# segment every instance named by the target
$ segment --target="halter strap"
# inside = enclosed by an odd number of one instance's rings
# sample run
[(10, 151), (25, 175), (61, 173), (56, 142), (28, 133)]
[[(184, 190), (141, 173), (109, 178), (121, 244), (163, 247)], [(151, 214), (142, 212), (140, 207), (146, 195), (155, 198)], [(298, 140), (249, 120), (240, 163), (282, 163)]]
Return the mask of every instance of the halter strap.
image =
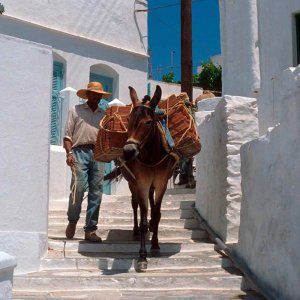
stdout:
[[(149, 131), (149, 132), (141, 141), (137, 141), (129, 138), (125, 143), (125, 145), (132, 144), (137, 146), (139, 150), (142, 149), (149, 136), (151, 133), (151, 131)], [(139, 108), (137, 107), (142, 107), (146, 108), (150, 111), (153, 116), (153, 121), (154, 125), (153, 128), (155, 131), (156, 121), (157, 123), (155, 112), (154, 113), (153, 109), (146, 105), (143, 104), (135, 106), (132, 110), (131, 113), (133, 113), (135, 109)]]

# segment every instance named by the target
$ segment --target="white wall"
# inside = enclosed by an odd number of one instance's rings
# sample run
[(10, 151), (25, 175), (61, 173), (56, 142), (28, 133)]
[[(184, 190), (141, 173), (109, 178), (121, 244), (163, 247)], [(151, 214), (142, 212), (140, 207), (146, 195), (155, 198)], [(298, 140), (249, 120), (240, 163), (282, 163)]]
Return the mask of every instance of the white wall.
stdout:
[(274, 293), (274, 299), (299, 299), (300, 291), (300, 255), (299, 251), (300, 243), (299, 237), (300, 219), (300, 203), (299, 199), (300, 191), (300, 104), (299, 100), (300, 94), (300, 66), (296, 70), (289, 69), (284, 72), (282, 80), (279, 79), (282, 92), (280, 99), (281, 112), (280, 119), (280, 125), (269, 131), (267, 135), (243, 145), (241, 149), (242, 169), (242, 183), (243, 195), (241, 211), (241, 223), (237, 253), (245, 261), (255, 274), (260, 282), (265, 284), (267, 288)]
[[(1, 61), (0, 80), (2, 89), (0, 97), (3, 109), (2, 128), (7, 129), (0, 135), (2, 147), (1, 154), (2, 160), (0, 164), (1, 186), (6, 187), (0, 191), (0, 249), (15, 255), (18, 259), (17, 273), (39, 270), (39, 260), (47, 252), (48, 198), (49, 187), (51, 199), (61, 199), (68, 195), (70, 175), (65, 165), (65, 153), (61, 147), (51, 147), (51, 169), (49, 170), (49, 131), (53, 58), (61, 60), (65, 65), (65, 86), (72, 86), (75, 90), (87, 87), (91, 70), (106, 76), (113, 77), (113, 94), (123, 102), (130, 103), (128, 85), (135, 87), (139, 95), (145, 95), (147, 91), (147, 16), (145, 12), (135, 14), (134, 10), (144, 8), (142, 1), (97, 1), (97, 7), (93, 6), (91, 1), (33, 1), (2, 1), (5, 7), (5, 14), (0, 17), (0, 45)], [(73, 102), (69, 102), (69, 107), (80, 99), (76, 98)], [(49, 181), (49, 171), (52, 175)]]
[[(196, 113), (196, 119), (199, 133), (202, 145), (202, 149), (196, 158), (197, 180), (196, 193), (197, 197), (196, 202), (196, 208), (200, 214), (207, 222), (214, 231), (221, 237), (224, 242), (230, 243), (237, 242), (240, 219), (241, 183), (240, 166), (240, 147), (243, 143), (252, 139), (258, 136), (258, 128), (256, 99), (236, 96), (225, 96), (221, 98), (213, 111), (201, 111)], [(214, 98), (206, 100), (205, 102), (214, 101)]]
[(260, 134), (265, 134), (268, 127), (274, 126), (279, 122), (280, 106), (280, 91), (279, 78), (282, 70), (293, 66), (295, 61), (294, 56), (294, 52), (296, 48), (293, 29), (295, 25), (293, 21), (293, 13), (300, 11), (300, 2), (297, 0), (281, 1), (265, 0), (263, 1), (258, 1), (259, 41), (261, 68), (261, 92), (258, 99), (260, 130)]
[(5, 6), (5, 15), (14, 17), (52, 29), (88, 39), (93, 40), (116, 47), (143, 54), (147, 52), (147, 12), (135, 12), (135, 10), (147, 8), (147, 1), (125, 0), (116, 0), (112, 1), (102, 0), (93, 1), (79, 0), (37, 0), (4, 0), (0, 2)]
[[(151, 94), (152, 96), (156, 88), (156, 85), (159, 85), (162, 89), (162, 98), (166, 98), (171, 95), (173, 94), (178, 95), (181, 93), (181, 86), (180, 84), (161, 82), (163, 81), (148, 80), (149, 84), (150, 83), (151, 90)], [(193, 87), (193, 99), (195, 99), (199, 96), (203, 94), (203, 89), (199, 87)]]
[(38, 270), (39, 266), (39, 258), (47, 251), (47, 231), (49, 152), (49, 123), (51, 90), (52, 64), (52, 52), (50, 47), (6, 36), (0, 34), (1, 67), (0, 72), (1, 92), (0, 96), (1, 110), (0, 126), (2, 129), (0, 135), (1, 145), (0, 154), (1, 158), (0, 167), (0, 178), (1, 182), (0, 199), (0, 250), (16, 256), (18, 260), (17, 272), (22, 272)]
[(259, 54), (258, 45), (257, 16), (257, 0), (219, 0), (220, 14), (221, 41), (222, 61), (222, 86), (223, 94), (234, 95), (249, 97), (256, 97), (260, 86)]
[[(66, 86), (70, 86), (77, 90), (86, 87), (89, 80), (89, 76), (91, 68), (95, 68), (99, 74), (113, 77), (114, 81), (114, 96), (127, 103), (130, 103), (128, 86), (130, 85), (136, 88), (138, 93), (144, 95), (147, 93), (147, 56), (124, 51), (81, 38), (68, 35), (58, 32), (52, 31), (33, 25), (2, 16), (0, 19), (0, 33), (44, 44), (53, 47), (53, 51), (58, 54), (65, 63), (66, 67)], [(98, 68), (93, 66), (98, 64)]]
[[(132, 86), (136, 88), (138, 94), (144, 96), (147, 92), (147, 56), (144, 54), (126, 51), (81, 38), (62, 33), (63, 32), (52, 31), (33, 24), (10, 18), (4, 15), (0, 19), (0, 32), (13, 36), (47, 45), (51, 45), (53, 48), (55, 60), (59, 60), (64, 63), (65, 71), (65, 85), (74, 88), (73, 91), (78, 89), (85, 88), (89, 80), (90, 72), (95, 72), (102, 75), (108, 76), (113, 78), (113, 96), (119, 99), (125, 103), (131, 103), (128, 86)], [(52, 147), (51, 152), (50, 189), (50, 199), (60, 200), (69, 189), (69, 175), (64, 162), (65, 158), (64, 151), (61, 147)], [(65, 115), (63, 115), (61, 128), (63, 129), (65, 123), (67, 110), (72, 106), (79, 103), (79, 98), (73, 95), (72, 99), (67, 103), (63, 101)], [(120, 183), (113, 187), (114, 194), (120, 190), (122, 193), (127, 192), (128, 186)], [(52, 74), (48, 81), (51, 82)]]

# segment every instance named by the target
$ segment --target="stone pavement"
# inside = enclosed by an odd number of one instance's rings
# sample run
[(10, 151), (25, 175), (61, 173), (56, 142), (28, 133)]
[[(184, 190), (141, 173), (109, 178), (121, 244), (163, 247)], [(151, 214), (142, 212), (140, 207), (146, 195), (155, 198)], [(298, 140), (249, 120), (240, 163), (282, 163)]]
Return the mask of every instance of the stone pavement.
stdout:
[(163, 199), (162, 210), (162, 217), (159, 228), (160, 256), (151, 256), (150, 249), (151, 232), (147, 244), (149, 252), (148, 269), (144, 272), (136, 272), (135, 264), (139, 249), (139, 242), (134, 240), (131, 233), (133, 225), (133, 220), (130, 196), (110, 196), (104, 195), (100, 212), (98, 231), (104, 242), (100, 244), (95, 244), (84, 241), (82, 227), (84, 223), (85, 210), (82, 211), (82, 217), (79, 222), (74, 240), (66, 240), (64, 234), (67, 223), (66, 212), (67, 202), (58, 202), (51, 206), (49, 214), (49, 237), (48, 254), (41, 262), (41, 272), (15, 276), (13, 292), (15, 300), (22, 299), (123, 299), (239, 299), (264, 299), (254, 292), (245, 292), (240, 289), (244, 277), (238, 270), (234, 268), (230, 260), (216, 252), (205, 231), (201, 229), (193, 214), (195, 197), (191, 190), (182, 190), (181, 194), (167, 193)]

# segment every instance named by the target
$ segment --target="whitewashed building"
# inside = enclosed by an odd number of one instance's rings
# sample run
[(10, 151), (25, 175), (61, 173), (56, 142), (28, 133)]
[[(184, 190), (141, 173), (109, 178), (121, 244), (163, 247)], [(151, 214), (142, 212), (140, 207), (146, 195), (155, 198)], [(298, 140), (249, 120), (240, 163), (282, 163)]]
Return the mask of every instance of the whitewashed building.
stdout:
[(219, 237), (228, 245), (234, 255), (247, 269), (248, 274), (268, 299), (298, 299), (300, 294), (299, 236), (300, 220), (299, 216), (300, 206), (299, 198), (300, 164), (300, 126), (300, 75), (300, 0), (281, 1), (267, 0), (220, 0), (221, 36), (223, 67), (223, 97), (215, 100), (214, 106), (207, 110), (197, 113), (197, 121), (202, 139), (202, 152), (197, 158), (197, 210)]
[(112, 99), (117, 98), (128, 104), (130, 100), (128, 90), (129, 85), (135, 87), (139, 95), (145, 95), (147, 91), (147, 12), (136, 12), (147, 7), (147, 1), (127, 0), (108, 1), (104, 0), (93, 1), (49, 0), (36, 1), (32, 0), (2, 0), (5, 11), (0, 17), (0, 48), (1, 58), (0, 79), (1, 91), (0, 95), (1, 107), (1, 148), (0, 179), (2, 187), (0, 193), (0, 250), (16, 256), (18, 261), (17, 273), (39, 270), (39, 260), (47, 251), (48, 202), (67, 197), (69, 177), (65, 162), (65, 154), (62, 148), (62, 132), (69, 107), (80, 102), (75, 93), (76, 89), (85, 88), (88, 82), (93, 80), (102, 81), (106, 90), (112, 92)]

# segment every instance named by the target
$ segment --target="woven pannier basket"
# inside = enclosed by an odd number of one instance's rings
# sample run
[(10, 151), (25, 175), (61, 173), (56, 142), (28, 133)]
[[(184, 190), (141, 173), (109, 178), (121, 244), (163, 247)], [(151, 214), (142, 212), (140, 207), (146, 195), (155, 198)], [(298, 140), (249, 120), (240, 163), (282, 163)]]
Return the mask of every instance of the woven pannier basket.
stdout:
[(168, 128), (175, 144), (175, 148), (183, 157), (190, 158), (199, 153), (201, 149), (200, 137), (198, 135), (194, 119), (192, 115), (187, 108), (184, 103), (184, 102), (174, 95), (172, 95), (165, 100), (164, 100), (159, 103), (159, 108), (165, 110), (167, 116), (167, 120)]
[(128, 122), (128, 117), (132, 109), (132, 105), (123, 106), (114, 106), (110, 107), (106, 110), (106, 114), (99, 124), (99, 129), (96, 142), (94, 158), (98, 161), (105, 162), (109, 162), (118, 158), (122, 154), (123, 148), (127, 139), (128, 134), (127, 130)]

